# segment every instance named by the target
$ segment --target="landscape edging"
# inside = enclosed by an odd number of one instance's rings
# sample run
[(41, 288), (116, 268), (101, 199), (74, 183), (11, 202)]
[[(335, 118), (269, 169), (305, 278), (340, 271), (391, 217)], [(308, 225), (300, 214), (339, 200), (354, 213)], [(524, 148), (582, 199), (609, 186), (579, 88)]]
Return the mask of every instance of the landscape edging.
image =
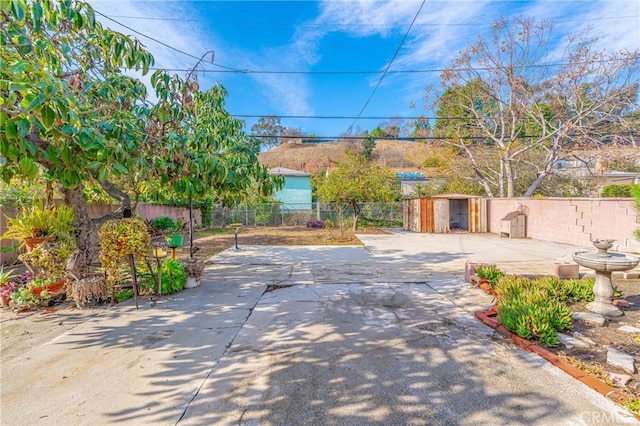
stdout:
[(476, 318), (486, 325), (492, 328), (498, 333), (511, 341), (524, 350), (535, 353), (544, 359), (597, 392), (618, 404), (623, 403), (628, 399), (625, 395), (618, 390), (561, 359), (554, 353), (534, 342), (519, 336), (506, 329), (498, 320), (493, 318), (497, 315), (497, 311), (492, 309), (488, 311), (479, 311), (474, 314)]

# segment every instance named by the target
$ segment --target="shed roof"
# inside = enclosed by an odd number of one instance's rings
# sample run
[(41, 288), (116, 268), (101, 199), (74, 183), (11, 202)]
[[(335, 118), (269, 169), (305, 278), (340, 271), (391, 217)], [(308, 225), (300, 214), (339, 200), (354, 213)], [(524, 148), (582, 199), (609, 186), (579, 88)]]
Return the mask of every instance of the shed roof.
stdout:
[(456, 199), (461, 199), (480, 198), (484, 198), (484, 197), (476, 195), (465, 194), (457, 193), (445, 193), (443, 194), (439, 194), (428, 197), (431, 198), (435, 198)]

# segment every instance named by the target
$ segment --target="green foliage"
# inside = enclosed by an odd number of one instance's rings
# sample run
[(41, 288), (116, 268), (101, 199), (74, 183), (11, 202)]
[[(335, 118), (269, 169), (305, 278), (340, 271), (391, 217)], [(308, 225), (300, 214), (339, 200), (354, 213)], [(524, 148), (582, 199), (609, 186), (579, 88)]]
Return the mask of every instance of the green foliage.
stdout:
[(11, 294), (11, 298), (14, 308), (19, 309), (33, 309), (38, 307), (44, 301), (49, 298), (47, 292), (43, 290), (40, 294), (40, 297), (33, 293), (30, 288), (26, 287), (19, 287), (15, 292)]
[(593, 301), (595, 297), (593, 289), (594, 288), (595, 280), (594, 278), (584, 278), (579, 280), (572, 279), (563, 281), (563, 284), (566, 289), (566, 293), (569, 300), (587, 301), (588, 302)]
[[(633, 198), (635, 199), (635, 205), (636, 209), (640, 214), (640, 186), (636, 187), (635, 187), (631, 190)], [(640, 230), (639, 228), (636, 232), (636, 237), (639, 241), (640, 239)]]
[(366, 137), (365, 137), (363, 141), (363, 156), (368, 160), (370, 160), (372, 156), (373, 151), (375, 148), (376, 143), (375, 138), (370, 135)]
[(638, 416), (640, 416), (640, 397), (636, 397), (638, 398), (631, 398), (627, 401), (621, 404), (621, 405), (627, 409), (631, 412)]
[[(243, 133), (243, 122), (230, 116), (224, 105), (226, 91), (218, 84), (202, 92), (197, 82), (197, 63), (185, 79), (160, 71), (153, 72), (150, 81), (155, 93), (154, 102), (148, 102), (146, 84), (130, 76), (132, 69), (146, 74), (155, 60), (137, 39), (102, 27), (89, 4), (81, 1), (16, 1), (3, 3), (2, 36), (3, 44), (0, 68), (4, 88), (0, 116), (3, 130), (0, 135), (0, 156), (6, 160), (0, 164), (0, 178), (8, 183), (16, 176), (34, 180), (40, 170), (46, 170), (47, 178), (60, 184), (64, 191), (81, 190), (87, 182), (98, 182), (103, 188), (122, 189), (136, 199), (168, 192), (184, 200), (199, 200), (209, 195), (218, 199), (230, 199), (244, 194), (252, 186), (262, 195), (271, 194), (282, 180), (269, 176), (267, 169), (258, 163), (255, 143)], [(92, 226), (78, 228), (78, 241), (90, 241)], [(81, 197), (69, 197), (77, 204), (85, 202)], [(87, 222), (85, 216), (77, 220)]]
[(183, 289), (187, 279), (187, 275), (185, 269), (179, 261), (175, 259), (168, 259), (162, 263), (161, 268), (162, 277), (161, 288), (162, 294), (173, 294)]
[(21, 254), (19, 258), (21, 261), (45, 272), (56, 279), (61, 279), (66, 269), (67, 263), (73, 252), (75, 245), (73, 241), (68, 239), (51, 242), (43, 242), (34, 247), (32, 251)]
[(71, 232), (74, 219), (74, 212), (73, 208), (62, 205), (58, 207), (45, 208), (43, 200), (36, 200), (28, 207), (23, 205), (15, 218), (11, 218), (7, 217), (7, 232), (1, 237), (3, 238), (20, 240), (21, 239), (33, 237), (56, 237), (62, 239), (68, 238)]
[(127, 158), (135, 158), (136, 146), (124, 137), (117, 136), (134, 121), (117, 126), (113, 125), (129, 114), (134, 105), (131, 99), (140, 99), (146, 92), (143, 84), (122, 74), (120, 67), (140, 69), (145, 73), (153, 61), (151, 55), (142, 49), (136, 40), (102, 27), (96, 20), (93, 9), (87, 3), (66, 1), (27, 2), (13, 1), (14, 7), (3, 7), (3, 23), (2, 76), (5, 88), (2, 120), (5, 131), (0, 141), (0, 155), (7, 160), (0, 168), (3, 180), (8, 183), (15, 174), (33, 180), (39, 173), (38, 163), (45, 165), (48, 177), (56, 180), (65, 188), (77, 187), (90, 173), (105, 177), (109, 172), (127, 174)]
[(14, 271), (8, 270), (10, 271), (4, 271), (4, 267), (0, 267), (0, 286), (4, 286), (4, 285), (9, 283), (15, 276), (13, 272)]
[(175, 221), (173, 218), (166, 216), (160, 216), (162, 217), (157, 217), (152, 220), (152, 226), (156, 229), (160, 231), (165, 231), (163, 232), (174, 230), (177, 226)]
[(15, 177), (9, 185), (0, 179), (0, 207), (4, 209), (7, 208), (19, 208), (24, 205), (28, 205), (35, 199), (45, 193), (45, 185), (42, 178), (34, 181), (20, 179)]
[(135, 218), (125, 218), (116, 220), (110, 220), (104, 223), (98, 233), (100, 238), (101, 248), (99, 258), (103, 268), (107, 274), (107, 280), (110, 285), (117, 283), (120, 278), (120, 271), (121, 263), (126, 260), (127, 255), (132, 255), (138, 259), (145, 259), (148, 257), (150, 248), (150, 237), (146, 225), (142, 220)]
[(481, 266), (476, 269), (476, 274), (479, 278), (487, 280), (491, 287), (495, 287), (495, 286), (500, 279), (505, 276), (504, 272), (492, 266)]
[[(638, 50), (628, 55), (624, 53), (610, 53), (597, 47), (596, 40), (587, 33), (574, 34), (562, 50), (562, 62), (571, 63), (570, 58), (580, 56), (580, 63), (573, 62), (561, 70), (549, 68), (532, 73), (529, 65), (543, 62), (552, 47), (552, 28), (548, 22), (527, 18), (515, 17), (511, 19), (501, 18), (491, 28), (491, 34), (479, 36), (458, 53), (451, 66), (441, 74), (444, 93), (433, 95), (433, 107), (436, 111), (435, 136), (441, 137), (469, 160), (469, 170), (488, 192), (498, 190), (496, 195), (511, 197), (521, 194), (531, 196), (543, 181), (554, 175), (553, 165), (576, 147), (588, 145), (599, 146), (604, 140), (590, 135), (612, 133), (629, 142), (629, 137), (613, 130), (629, 111), (637, 110)], [(526, 156), (537, 150), (541, 155), (532, 163)], [(479, 152), (489, 154), (494, 161), (486, 162), (478, 156)]]
[(484, 189), (477, 183), (475, 181), (464, 179), (453, 178), (446, 181), (440, 190), (443, 191), (440, 193), (458, 193), (472, 195), (486, 195)]
[(352, 207), (354, 215), (354, 229), (357, 229), (357, 222), (360, 212), (360, 202), (386, 202), (396, 200), (399, 195), (399, 184), (395, 173), (392, 169), (368, 162), (365, 157), (352, 154), (347, 152), (345, 161), (338, 163), (336, 168), (330, 172), (328, 176), (320, 175), (313, 178), (312, 182), (318, 198), (325, 203), (335, 203), (339, 205)]
[(606, 185), (602, 187), (601, 194), (602, 197), (608, 197), (629, 198), (633, 196), (633, 188), (640, 188), (640, 184), (613, 184), (611, 185)]
[(280, 136), (285, 132), (285, 127), (282, 125), (279, 117), (271, 115), (262, 117), (251, 127), (251, 135), (256, 136), (266, 148), (270, 149), (281, 144)]
[(535, 280), (513, 276), (505, 276), (499, 280), (495, 288), (498, 297), (499, 319), (504, 326), (522, 337), (536, 339), (546, 346), (554, 346), (558, 344), (557, 331), (572, 328), (572, 314), (566, 303), (569, 299), (593, 300), (593, 294), (588, 292), (589, 284), (593, 287), (593, 281), (561, 280), (556, 277), (546, 277)]
[(130, 289), (124, 291), (116, 292), (115, 296), (118, 303), (122, 302), (129, 299), (133, 297), (133, 291), (134, 290)]

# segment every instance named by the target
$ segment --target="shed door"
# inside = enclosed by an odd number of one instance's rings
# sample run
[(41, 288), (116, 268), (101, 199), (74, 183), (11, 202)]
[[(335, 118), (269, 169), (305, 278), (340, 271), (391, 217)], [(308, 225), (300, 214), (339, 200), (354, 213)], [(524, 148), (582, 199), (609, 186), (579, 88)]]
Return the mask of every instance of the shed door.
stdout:
[(433, 199), (434, 213), (434, 228), (433, 232), (438, 233), (443, 233), (445, 229), (449, 228), (450, 219), (449, 208), (449, 200), (437, 198), (438, 199)]
[(479, 233), (483, 233), (487, 232), (487, 223), (486, 200), (485, 198), (470, 198), (468, 202), (468, 206), (469, 212), (468, 216), (469, 218), (469, 232)]
[(421, 203), (420, 208), (421, 213), (420, 217), (421, 219), (420, 226), (420, 232), (430, 233), (434, 233), (434, 206), (433, 199), (428, 197), (419, 199)]

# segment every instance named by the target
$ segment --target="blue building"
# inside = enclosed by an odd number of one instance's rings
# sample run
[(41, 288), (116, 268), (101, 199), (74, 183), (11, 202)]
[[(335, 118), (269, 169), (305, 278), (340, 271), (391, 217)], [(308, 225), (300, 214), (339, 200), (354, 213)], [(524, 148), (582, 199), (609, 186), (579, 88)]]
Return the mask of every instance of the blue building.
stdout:
[(275, 198), (282, 203), (282, 208), (286, 210), (312, 210), (312, 200), (311, 175), (301, 171), (280, 167), (276, 167), (269, 170), (271, 175), (279, 175), (284, 177), (285, 180), (283, 188), (275, 194)]

